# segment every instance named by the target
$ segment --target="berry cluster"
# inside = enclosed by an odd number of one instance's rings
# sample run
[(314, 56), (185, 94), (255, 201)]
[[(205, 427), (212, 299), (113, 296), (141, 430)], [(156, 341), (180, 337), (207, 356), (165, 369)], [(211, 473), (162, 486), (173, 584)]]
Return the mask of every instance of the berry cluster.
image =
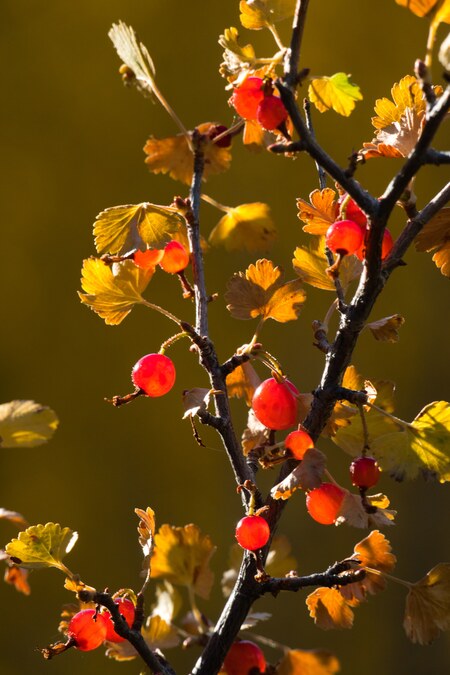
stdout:
[(165, 271), (171, 274), (180, 273), (188, 266), (190, 259), (189, 253), (181, 243), (175, 240), (172, 240), (166, 244), (163, 250), (157, 249), (149, 249), (145, 251), (136, 251), (133, 255), (133, 262), (139, 267), (143, 269), (148, 269), (153, 268), (158, 264)]
[(230, 101), (231, 104), (239, 115), (246, 120), (256, 120), (264, 130), (272, 131), (282, 128), (287, 119), (288, 115), (287, 111), (280, 98), (274, 95), (274, 90), (270, 79), (263, 80), (261, 77), (247, 77), (239, 86), (234, 89)]
[[(117, 642), (121, 642), (126, 640), (116, 633), (110, 612), (106, 610), (102, 612), (98, 612), (93, 609), (84, 609), (75, 614), (71, 619), (68, 626), (67, 634), (74, 647), (82, 651), (88, 651), (98, 648), (104, 641)], [(120, 612), (129, 627), (132, 626), (135, 616), (135, 607), (132, 601), (126, 598), (119, 598), (114, 601), (118, 606)]]

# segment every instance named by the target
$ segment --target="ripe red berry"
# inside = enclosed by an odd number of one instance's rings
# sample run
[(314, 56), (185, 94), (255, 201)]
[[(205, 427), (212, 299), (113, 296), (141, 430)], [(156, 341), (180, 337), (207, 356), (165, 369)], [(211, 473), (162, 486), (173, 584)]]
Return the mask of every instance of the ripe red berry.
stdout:
[(147, 269), (154, 268), (159, 263), (162, 258), (164, 254), (162, 250), (156, 249), (150, 249), (143, 251), (137, 250), (133, 255), (133, 261), (135, 265), (143, 269)]
[(334, 222), (329, 228), (326, 233), (326, 244), (331, 251), (345, 255), (355, 253), (362, 246), (364, 238), (364, 231), (358, 224), (350, 220), (343, 220)]
[(253, 642), (246, 640), (242, 640), (232, 644), (228, 652), (223, 665), (223, 669), (227, 675), (247, 675), (251, 672), (256, 672), (264, 673), (266, 670), (266, 661), (262, 650)]
[(240, 86), (234, 89), (230, 101), (238, 114), (245, 119), (252, 120), (256, 119), (257, 109), (260, 102), (264, 97), (263, 88), (263, 82), (262, 78), (256, 77), (248, 77)]
[(285, 448), (289, 450), (292, 457), (299, 460), (302, 460), (307, 450), (314, 447), (314, 444), (311, 438), (307, 432), (303, 430), (297, 430), (290, 433), (286, 438), (284, 442)]
[(252, 408), (257, 419), (265, 426), (270, 429), (277, 430), (283, 430), (293, 426), (297, 420), (298, 403), (296, 397), (299, 393), (297, 389), (288, 379), (281, 382), (272, 377), (262, 382), (255, 391), (252, 400)]
[(256, 118), (260, 125), (266, 130), (272, 131), (279, 127), (284, 122), (285, 122), (288, 116), (287, 110), (279, 97), (272, 95), (267, 95), (262, 100), (257, 107)]
[(189, 254), (185, 247), (179, 242), (175, 240), (172, 240), (165, 246), (163, 256), (159, 263), (160, 267), (165, 271), (172, 274), (180, 272), (186, 268), (190, 260)]
[(135, 386), (143, 390), (149, 397), (156, 397), (164, 395), (173, 387), (176, 376), (175, 368), (173, 362), (166, 356), (162, 354), (152, 353), (144, 356), (133, 366), (131, 377)]
[[(390, 231), (386, 228), (384, 232), (382, 243), (381, 260), (383, 260), (388, 256), (390, 252), (393, 247), (394, 241)], [(361, 260), (365, 259), (366, 247), (366, 241), (368, 234), (367, 228), (364, 233), (364, 239), (362, 244), (360, 248), (355, 252), (357, 257)]]
[[(135, 607), (133, 603), (130, 599), (121, 597), (115, 600), (115, 604), (117, 604), (121, 615), (125, 618), (126, 623), (131, 627), (135, 617)], [(125, 641), (125, 638), (119, 636), (114, 627), (110, 612), (106, 610), (103, 615), (106, 617), (107, 621), (106, 640), (108, 641), (117, 643)]]
[[(352, 221), (365, 228), (367, 224), (367, 218), (365, 214), (355, 202), (351, 197), (346, 201), (345, 210), (345, 218)], [(347, 192), (338, 199), (338, 205), (340, 206), (348, 197)]]
[(366, 457), (359, 457), (352, 462), (350, 466), (350, 473), (353, 485), (363, 488), (368, 488), (377, 484), (381, 472), (374, 458), (365, 456)]
[(306, 506), (309, 513), (313, 519), (322, 524), (327, 525), (334, 523), (339, 513), (345, 494), (345, 490), (337, 485), (332, 483), (322, 483), (320, 486), (312, 490), (307, 494), (306, 501)]
[(238, 542), (242, 548), (252, 551), (262, 548), (268, 542), (270, 535), (270, 529), (268, 523), (263, 517), (256, 515), (250, 515), (244, 517), (237, 523), (235, 535)]
[(107, 624), (107, 620), (103, 614), (97, 612), (93, 609), (86, 609), (80, 611), (72, 617), (68, 626), (67, 635), (75, 641), (75, 647), (80, 650), (85, 651), (90, 651), (100, 646), (106, 640)]
[[(215, 125), (209, 132), (208, 136), (212, 140), (221, 135), (229, 128), (224, 125)], [(226, 134), (215, 143), (216, 146), (221, 148), (230, 147), (232, 142), (232, 138), (230, 134)]]

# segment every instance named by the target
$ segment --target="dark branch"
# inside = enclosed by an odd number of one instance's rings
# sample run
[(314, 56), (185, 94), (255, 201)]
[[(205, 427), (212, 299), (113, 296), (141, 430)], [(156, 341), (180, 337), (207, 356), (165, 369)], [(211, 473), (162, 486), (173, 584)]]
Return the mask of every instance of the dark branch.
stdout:
[(438, 151), (430, 147), (425, 154), (424, 163), (429, 164), (435, 165), (437, 166), (445, 164), (450, 164), (450, 152), (446, 151)]
[(355, 569), (355, 561), (348, 561), (339, 562), (331, 566), (324, 573), (317, 573), (301, 577), (288, 575), (282, 578), (271, 578), (261, 583), (261, 594), (269, 593), (276, 595), (282, 591), (289, 591), (296, 592), (301, 589), (308, 587), (342, 587), (362, 580), (366, 575), (365, 570), (360, 568)]
[(286, 56), (285, 65), (285, 74), (284, 78), (287, 85), (292, 88), (295, 88), (298, 82), (298, 68), (300, 57), (301, 46), (309, 0), (297, 0), (293, 23), (292, 32), (291, 44)]
[[(309, 99), (305, 98), (303, 103), (303, 107), (305, 114), (306, 124), (309, 131), (312, 137), (315, 138), (315, 134), (312, 121), (311, 110), (311, 105)], [(318, 174), (319, 180), (319, 186), (322, 191), (325, 188), (327, 183), (326, 174), (321, 165), (317, 162), (315, 162)]]

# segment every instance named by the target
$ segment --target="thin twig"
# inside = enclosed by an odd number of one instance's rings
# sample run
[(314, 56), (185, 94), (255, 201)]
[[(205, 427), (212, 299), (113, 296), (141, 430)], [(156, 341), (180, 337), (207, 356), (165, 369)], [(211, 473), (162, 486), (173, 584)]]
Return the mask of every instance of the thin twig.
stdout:
[[(306, 124), (310, 133), (313, 138), (315, 138), (315, 135), (312, 121), (311, 110), (311, 105), (309, 99), (305, 98), (303, 103), (303, 107), (305, 114)], [(326, 174), (321, 165), (315, 162), (318, 174), (319, 180), (319, 185), (321, 190), (325, 188), (327, 183)]]
[(296, 86), (297, 82), (298, 67), (300, 58), (301, 47), (309, 0), (297, 0), (293, 23), (292, 36), (289, 50), (286, 55), (284, 79), (288, 87), (293, 88)]

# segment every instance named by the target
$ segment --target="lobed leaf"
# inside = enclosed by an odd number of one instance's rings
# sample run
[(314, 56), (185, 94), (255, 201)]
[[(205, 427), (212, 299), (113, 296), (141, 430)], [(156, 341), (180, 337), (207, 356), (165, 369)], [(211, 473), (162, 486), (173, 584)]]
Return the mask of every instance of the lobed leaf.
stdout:
[(0, 405), (0, 447), (7, 448), (35, 447), (48, 441), (53, 435), (59, 424), (58, 418), (53, 410), (29, 400), (14, 400)]
[(238, 31), (234, 26), (224, 30), (224, 34), (220, 36), (218, 41), (220, 45), (224, 49), (223, 56), (224, 62), (221, 64), (220, 73), (226, 76), (236, 76), (244, 69), (252, 67), (255, 62), (255, 51), (251, 43), (244, 46), (239, 45), (239, 35)]
[(251, 406), (254, 392), (261, 382), (261, 380), (254, 369), (250, 362), (245, 362), (226, 377), (227, 392), (229, 397), (244, 398), (248, 406)]
[(257, 203), (243, 204), (230, 210), (221, 219), (209, 235), (209, 242), (213, 245), (224, 245), (226, 251), (245, 250), (249, 252), (266, 251), (272, 246), (276, 238), (276, 229), (270, 213), (270, 207), (266, 204), (258, 202)]
[[(335, 285), (333, 279), (325, 272), (329, 265), (325, 252), (325, 237), (315, 237), (308, 246), (301, 246), (296, 248), (294, 253), (293, 264), (294, 270), (302, 281), (322, 290), (335, 291)], [(340, 267), (340, 278), (342, 286), (346, 288), (352, 281), (360, 276), (362, 269), (362, 265), (355, 255), (345, 256)]]
[(330, 188), (325, 188), (321, 190), (316, 189), (309, 194), (310, 204), (301, 198), (297, 198), (298, 218), (305, 223), (302, 231), (317, 235), (324, 235), (331, 224), (335, 222), (338, 217), (339, 211), (339, 206), (336, 199), (337, 195), (335, 191)]
[(450, 23), (450, 0), (396, 0), (396, 3), (411, 10), (416, 16), (430, 18), (432, 22), (438, 24), (442, 22)]
[(368, 512), (364, 506), (360, 495), (355, 494), (347, 491), (336, 519), (335, 524), (339, 525), (343, 523), (355, 527), (360, 528), (383, 527), (393, 525), (393, 521), (397, 511), (386, 509), (389, 505), (389, 500), (386, 496), (381, 494), (370, 496), (366, 496), (366, 501), (369, 506), (376, 507), (375, 512)]
[(79, 535), (68, 527), (62, 528), (59, 524), (51, 523), (40, 525), (31, 526), (24, 531), (20, 532), (18, 538), (11, 541), (6, 547), (6, 552), (10, 557), (13, 563), (29, 569), (53, 567), (66, 571), (65, 567), (61, 562), (64, 556), (72, 549)]
[(354, 613), (346, 601), (337, 589), (331, 588), (319, 587), (307, 597), (306, 602), (310, 615), (314, 619), (314, 623), (324, 630), (337, 629), (335, 628), (348, 629), (352, 628), (354, 619)]
[(293, 16), (295, 10), (296, 0), (241, 0), (239, 5), (240, 13), (240, 21), (245, 28), (252, 30), (260, 30), (272, 24)]
[(306, 451), (302, 460), (286, 478), (272, 488), (271, 493), (272, 499), (288, 500), (297, 489), (308, 490), (316, 488), (323, 482), (322, 479), (326, 464), (326, 457), (322, 452), (315, 448), (311, 448)]
[(367, 323), (366, 326), (371, 332), (375, 339), (379, 341), (394, 343), (399, 341), (398, 329), (404, 324), (405, 320), (400, 314), (394, 314), (396, 315), (389, 316), (373, 322)]
[(440, 563), (427, 573), (425, 577), (415, 584), (411, 584), (406, 603), (404, 622), (404, 628), (409, 639), (414, 643), (425, 645), (429, 644), (438, 637), (441, 631), (450, 629), (450, 563)]
[(323, 650), (288, 650), (284, 655), (277, 667), (276, 671), (277, 675), (334, 675), (340, 671), (340, 665), (338, 660), (334, 655), (327, 651)]
[(415, 240), (415, 246), (417, 251), (422, 252), (429, 252), (434, 251), (433, 260), (441, 271), (442, 274), (450, 278), (450, 208), (443, 208), (426, 224)]
[(350, 82), (349, 75), (339, 72), (330, 77), (325, 76), (313, 79), (310, 84), (308, 90), (308, 95), (311, 101), (321, 113), (332, 109), (339, 114), (345, 116), (349, 116), (354, 109), (356, 101), (362, 100), (363, 97), (358, 86)]
[(149, 571), (151, 564), (151, 559), (154, 546), (155, 524), (155, 512), (148, 506), (146, 510), (135, 508), (134, 511), (140, 520), (138, 525), (139, 543), (143, 551), (144, 559), (143, 567), (145, 572)]

